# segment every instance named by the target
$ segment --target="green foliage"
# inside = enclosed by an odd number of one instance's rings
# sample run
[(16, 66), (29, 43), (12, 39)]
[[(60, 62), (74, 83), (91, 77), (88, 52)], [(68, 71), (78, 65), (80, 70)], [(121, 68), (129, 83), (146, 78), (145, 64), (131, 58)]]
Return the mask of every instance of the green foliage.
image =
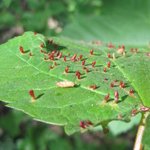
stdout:
[[(39, 32), (48, 33), (53, 33), (55, 32), (51, 31), (50, 30), (48, 27), (48, 19), (56, 15), (60, 14), (65, 11), (65, 7), (63, 3), (52, 1), (53, 2), (48, 2), (44, 0), (43, 0), (39, 2), (38, 0), (29, 1), (25, 1), (23, 2), (19, 0), (12, 1), (10, 0), (8, 6), (5, 1), (1, 3), (1, 10), (3, 14), (1, 17), (0, 24), (1, 24), (0, 29), (13, 27), (15, 25), (19, 25), (23, 27), (23, 29), (27, 30), (31, 30)], [(17, 9), (14, 9), (15, 8)]]
[[(61, 32), (57, 30), (57, 28), (61, 28), (66, 24), (72, 20), (71, 18), (73, 18), (74, 14), (91, 14), (89, 13), (96, 14), (100, 14), (101, 1), (99, 0), (92, 1), (88, 0), (77, 0), (79, 1), (73, 0), (69, 0), (71, 1), (65, 0), (53, 0), (49, 1), (45, 0), (31, 0), (33, 1), (28, 0), (24, 1), (16, 0), (15, 1), (11, 0), (2, 0), (0, 3), (1, 16), (0, 23), (0, 30), (7, 30), (15, 26), (20, 26), (26, 31), (34, 31), (45, 34), (46, 35), (55, 35)], [(50, 28), (48, 23), (50, 18), (54, 18), (58, 21), (58, 26), (54, 29), (55, 28)], [(87, 7), (90, 9), (85, 9)]]
[(135, 117), (131, 118), (131, 121), (129, 122), (118, 121), (114, 121), (110, 122), (108, 126), (112, 134), (116, 136), (117, 135), (122, 134), (120, 133), (125, 133), (131, 129), (133, 126), (135, 129), (136, 125), (140, 124), (139, 123), (141, 118), (141, 114), (136, 115)]
[(100, 40), (103, 42), (111, 42), (115, 44), (124, 44), (133, 47), (133, 46), (138, 47), (148, 47), (149, 43), (150, 35), (149, 29), (150, 11), (149, 6), (150, 8), (150, 1), (148, 0), (142, 1), (144, 0), (137, 0), (139, 1), (131, 0), (104, 0), (103, 3), (102, 11), (101, 15), (90, 15), (90, 16), (78, 14), (72, 21), (73, 22), (68, 23), (63, 32), (63, 36), (65, 36), (79, 40), (79, 39), (84, 40)]
[[(36, 119), (45, 122), (60, 125), (64, 125), (67, 133), (70, 134), (76, 131), (82, 130), (79, 125), (80, 121), (90, 120), (95, 127), (98, 123), (106, 126), (109, 121), (118, 119), (125, 120), (130, 119), (132, 109), (140, 109), (141, 101), (149, 106), (149, 100), (148, 102), (149, 93), (145, 89), (149, 88), (149, 70), (150, 64), (147, 63), (147, 68), (145, 65), (149, 60), (149, 58), (143, 50), (139, 53), (135, 54), (126, 49), (126, 55), (118, 54), (115, 49), (110, 50), (106, 47), (93, 46), (89, 44), (75, 42), (65, 39), (53, 38), (53, 44), (48, 44), (48, 39), (39, 34), (35, 35), (33, 32), (28, 32), (23, 35), (12, 40), (5, 44), (1, 45), (0, 50), (1, 71), (2, 71), (0, 84), (1, 82), (0, 96), (3, 101), (7, 102), (9, 107), (15, 108), (23, 111), (30, 115)], [(58, 66), (54, 66), (54, 61), (50, 59), (44, 61), (44, 57), (47, 59), (47, 55), (40, 52), (42, 42), (44, 47), (43, 50), (51, 54), (54, 49), (53, 46), (58, 45), (58, 51), (62, 51), (63, 56), (67, 56), (67, 61), (68, 62), (64, 62), (63, 58), (54, 60)], [(71, 88), (61, 88), (55, 85), (58, 81), (70, 80), (77, 85)], [(78, 58), (81, 53), (86, 61), (85, 66), (91, 71), (87, 73), (86, 72), (81, 64), (82, 60), (74, 61), (76, 62), (70, 60), (75, 53)], [(35, 102), (32, 102), (29, 92), (33, 88), (36, 96), (39, 97)], [(119, 91), (119, 102), (114, 103), (114, 92)], [(109, 93), (110, 94), (109, 103), (104, 103), (104, 97)], [(78, 79), (74, 73), (78, 70), (81, 74), (81, 79)], [(19, 50), (20, 45), (27, 52), (23, 55)], [(116, 59), (106, 57), (108, 53), (115, 55)], [(125, 88), (120, 88), (119, 84), (122, 80), (125, 84)], [(64, 73), (66, 66), (69, 66), (69, 73)], [(94, 55), (90, 55), (89, 51), (93, 48), (94, 50)], [(92, 85), (96, 85), (97, 89), (94, 90), (89, 87)], [(111, 68), (107, 68), (107, 64), (110, 60), (111, 64)], [(109, 88), (112, 81), (115, 84), (113, 88)], [(129, 94), (130, 89), (134, 89), (134, 94)], [(96, 66), (92, 67), (92, 62), (96, 60)], [(137, 62), (135, 65), (131, 65), (132, 61)], [(102, 70), (106, 67), (107, 71), (105, 72)], [(29, 50), (33, 56), (29, 56)], [(50, 69), (53, 65), (54, 69)], [(147, 77), (143, 76), (147, 73)], [(68, 56), (69, 52), (71, 56)]]
[[(7, 114), (0, 117), (0, 127), (4, 130), (6, 131), (4, 132), (10, 133), (8, 134), (12, 137), (16, 137), (14, 136), (18, 135), (19, 131), (19, 125), (21, 121), (23, 121), (22, 119), (24, 115), (21, 113), (16, 112), (18, 111), (12, 111), (12, 112)], [(26, 119), (25, 117), (24, 119)]]

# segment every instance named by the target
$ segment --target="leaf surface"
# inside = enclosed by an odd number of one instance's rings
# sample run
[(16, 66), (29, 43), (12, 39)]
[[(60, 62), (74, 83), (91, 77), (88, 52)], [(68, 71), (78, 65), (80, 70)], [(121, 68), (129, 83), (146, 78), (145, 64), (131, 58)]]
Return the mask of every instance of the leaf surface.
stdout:
[[(149, 88), (150, 63), (149, 62), (150, 58), (144, 50), (134, 54), (127, 49), (125, 56), (118, 54), (116, 48), (110, 49), (106, 46), (93, 46), (92, 44), (68, 40), (70, 39), (56, 38), (50, 38), (54, 41), (51, 41), (42, 35), (31, 32), (26, 32), (21, 36), (15, 38), (0, 46), (0, 66), (1, 70), (0, 77), (0, 100), (8, 103), (8, 106), (22, 111), (28, 114), (37, 120), (38, 120), (52, 124), (63, 125), (67, 133), (71, 134), (77, 131), (83, 131), (99, 124), (106, 125), (112, 120), (128, 120), (132, 115), (132, 109), (139, 109), (143, 101), (144, 105), (150, 106), (148, 99), (150, 97)], [(66, 80), (75, 83), (75, 87), (65, 88), (67, 87), (62, 88), (57, 86), (55, 83)], [(34, 90), (36, 99), (32, 103), (32, 99), (29, 93), (30, 89)], [(117, 90), (119, 94), (119, 98), (117, 103), (113, 102), (115, 98), (114, 94)], [(104, 100), (108, 93), (111, 95), (108, 102), (104, 103)], [(80, 121), (84, 121), (86, 129), (82, 129), (80, 126)], [(81, 79), (78, 79), (76, 75), (76, 70), (81, 73)], [(25, 54), (20, 53), (20, 46), (24, 48)], [(126, 84), (124, 88), (120, 87), (120, 81)], [(116, 58), (107, 58), (108, 53), (109, 53)], [(66, 66), (69, 66), (69, 72), (65, 73)], [(50, 59), (52, 53), (55, 53), (53, 59), (55, 60)], [(106, 67), (109, 61), (111, 63), (110, 68)], [(130, 89), (134, 90), (133, 94), (129, 94)], [(81, 65), (83, 60), (85, 60), (85, 66)], [(93, 61), (96, 61), (96, 65), (92, 66)], [(88, 124), (87, 121), (91, 121), (93, 125)], [(89, 54), (93, 48), (93, 55)], [(111, 83), (113, 83), (115, 87), (110, 87)], [(64, 56), (66, 56), (67, 61), (64, 61)], [(63, 57), (59, 58), (61, 52)], [(86, 72), (86, 67), (90, 72)], [(96, 89), (92, 88), (96, 85)]]

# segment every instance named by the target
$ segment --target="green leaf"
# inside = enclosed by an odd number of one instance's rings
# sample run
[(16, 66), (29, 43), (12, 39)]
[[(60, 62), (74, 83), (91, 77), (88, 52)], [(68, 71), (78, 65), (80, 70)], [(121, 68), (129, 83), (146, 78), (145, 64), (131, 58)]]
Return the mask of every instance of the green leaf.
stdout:
[(100, 16), (92, 15), (78, 15), (66, 26), (62, 35), (65, 36), (76, 39), (87, 40), (100, 40), (103, 42), (112, 42), (116, 44), (124, 44), (130, 46), (143, 47), (148, 47), (150, 39), (150, 32), (149, 28), (150, 24), (149, 19), (150, 21), (150, 1), (148, 0), (143, 1), (143, 0), (110, 0), (103, 0), (102, 12)]
[[(94, 46), (90, 44), (59, 38), (52, 38), (53, 42), (48, 41), (48, 39), (41, 35), (28, 32), (19, 37), (15, 38), (0, 46), (0, 66), (1, 70), (0, 79), (0, 100), (7, 102), (8, 106), (22, 111), (28, 114), (37, 120), (48, 123), (65, 126), (65, 130), (69, 135), (77, 131), (86, 131), (80, 127), (80, 121), (86, 121), (90, 120), (94, 126), (100, 125), (105, 126), (112, 120), (126, 120), (130, 119), (132, 115), (131, 112), (134, 109), (140, 109), (142, 102), (147, 106), (150, 106), (149, 99), (150, 95), (149, 91), (150, 75), (150, 65), (149, 61), (150, 59), (145, 50), (139, 52), (135, 54), (126, 49), (126, 56), (116, 53), (116, 49), (109, 50), (108, 47), (102, 46)], [(66, 80), (73, 82), (75, 86), (70, 88), (58, 87), (56, 83)], [(57, 49), (56, 54), (62, 52), (63, 57), (58, 60), (55, 55), (55, 60), (48, 59), (48, 56), (53, 53), (55, 49)], [(114, 101), (114, 95), (115, 91), (119, 91), (119, 100), (116, 104)], [(70, 60), (75, 53), (78, 59), (80, 55), (83, 55), (82, 60), (75, 60), (75, 62)], [(87, 74), (81, 63), (84, 59), (86, 61), (84, 66), (90, 70)], [(32, 99), (29, 92), (33, 88), (36, 99)], [(109, 92), (110, 96), (108, 103), (104, 103), (104, 98)], [(81, 79), (78, 79), (74, 73), (78, 70), (81, 74)], [(120, 81), (125, 82), (125, 88), (119, 88)], [(115, 55), (116, 59), (108, 58), (107, 53)], [(64, 73), (66, 66), (70, 66), (68, 73)], [(19, 49), (21, 45), (25, 52), (23, 55)], [(97, 88), (94, 91), (90, 86), (95, 84)], [(94, 49), (94, 54), (91, 56), (89, 50)], [(129, 94), (130, 89), (134, 89), (134, 94)], [(92, 68), (92, 62), (96, 60), (96, 65)], [(110, 60), (111, 64), (110, 68), (107, 68), (107, 64)], [(87, 129), (92, 128), (92, 124), (88, 126), (86, 122)], [(45, 52), (49, 53), (47, 54), (41, 53), (41, 49)], [(114, 87), (111, 88), (110, 85), (113, 81)], [(62, 58), (66, 55), (67, 61)], [(102, 70), (106, 67), (107, 71), (105, 72)]]
[(9, 7), (12, 2), (12, 0), (1, 0), (4, 2), (2, 2), (5, 7)]
[(141, 118), (141, 114), (140, 114), (136, 115), (136, 116), (132, 118), (130, 122), (117, 121), (113, 121), (108, 124), (110, 125), (108, 125), (110, 130), (112, 134), (116, 136), (122, 133), (125, 133), (132, 128), (139, 124)]
[(0, 150), (6, 150), (4, 149), (11, 150), (16, 148), (14, 143), (12, 139), (13, 138), (8, 137), (4, 137), (0, 142), (0, 147), (1, 145)]
[(7, 12), (3, 12), (5, 11), (1, 12), (0, 26), (0, 30), (4, 29), (5, 27), (10, 25), (14, 25), (14, 19), (15, 19), (13, 15), (11, 13)]

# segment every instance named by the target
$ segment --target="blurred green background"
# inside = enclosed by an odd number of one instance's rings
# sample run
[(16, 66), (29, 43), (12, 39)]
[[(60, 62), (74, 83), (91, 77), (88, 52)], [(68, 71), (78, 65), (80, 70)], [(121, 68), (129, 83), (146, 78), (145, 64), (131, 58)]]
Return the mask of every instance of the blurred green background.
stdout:
[[(123, 43), (130, 45), (132, 43), (136, 45), (138, 40), (138, 46), (148, 45), (148, 40), (150, 35), (148, 30), (149, 26), (150, 11), (149, 9), (150, 3), (148, 0), (143, 1), (141, 0), (67, 0), (0, 0), (0, 43), (4, 43), (9, 39), (15, 36), (23, 34), (26, 31), (32, 31), (41, 33), (47, 36), (66, 36), (74, 39), (85, 40), (96, 40), (98, 39), (109, 42)], [(117, 150), (115, 149), (124, 150), (128, 150), (132, 149), (139, 120), (141, 116), (139, 115), (132, 119), (130, 123), (119, 122), (115, 121), (109, 124), (110, 133), (104, 134), (101, 127), (98, 127), (91, 131), (82, 134), (78, 133), (70, 136), (66, 135), (62, 127), (49, 125), (35, 121), (23, 113), (6, 108), (4, 103), (0, 103), (0, 150), (86, 150)]]
[(102, 3), (101, 0), (92, 0), (94, 1), (88, 0), (1, 0), (0, 3), (0, 12), (1, 16), (0, 23), (0, 32), (1, 36), (0, 38), (1, 42), (3, 42), (15, 35), (21, 34), (25, 31), (34, 31), (48, 36), (57, 35), (61, 34), (62, 31), (67, 24), (71, 23), (78, 14), (91, 15), (96, 14), (94, 15), (99, 15), (101, 12), (101, 7)]

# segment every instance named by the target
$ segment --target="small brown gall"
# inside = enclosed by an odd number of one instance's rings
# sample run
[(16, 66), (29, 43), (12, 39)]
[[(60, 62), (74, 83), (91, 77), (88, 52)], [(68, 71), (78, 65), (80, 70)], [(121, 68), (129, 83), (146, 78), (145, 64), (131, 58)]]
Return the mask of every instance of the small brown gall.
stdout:
[(65, 81), (58, 82), (55, 84), (59, 87), (64, 88), (68, 88), (76, 86), (75, 85), (75, 83), (70, 81), (65, 80)]

